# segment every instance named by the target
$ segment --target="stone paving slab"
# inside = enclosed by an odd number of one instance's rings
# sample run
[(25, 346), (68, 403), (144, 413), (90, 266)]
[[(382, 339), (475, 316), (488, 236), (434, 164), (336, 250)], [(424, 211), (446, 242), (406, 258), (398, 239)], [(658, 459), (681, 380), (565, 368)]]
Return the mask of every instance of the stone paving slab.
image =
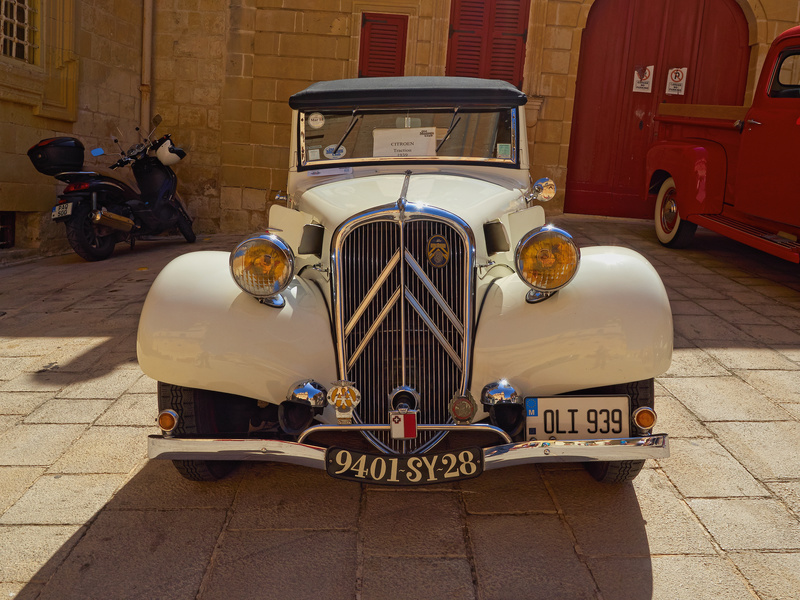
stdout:
[(579, 465), (529, 465), (487, 472), (477, 479), (431, 488), (396, 489), (331, 480), (323, 472), (282, 464), (247, 464), (215, 485), (185, 481), (168, 462), (146, 460), (145, 438), (154, 430), (156, 384), (139, 371), (134, 349), (140, 304), (156, 275), (171, 259), (187, 251), (233, 248), (240, 236), (210, 236), (190, 246), (174, 239), (139, 244), (133, 252), (121, 247), (109, 261), (88, 264), (71, 254), (0, 268), (0, 445), (0, 596), (27, 600), (103, 598), (444, 598), (491, 600), (503, 598), (611, 599), (800, 599), (800, 366), (800, 278), (797, 267), (700, 229), (690, 250), (676, 251), (658, 245), (649, 222), (566, 215), (554, 218), (583, 245), (611, 244), (631, 247), (643, 253), (661, 274), (672, 304), (676, 332), (674, 360), (670, 370), (655, 381), (659, 428), (672, 436), (672, 458), (649, 462), (631, 486), (605, 486), (595, 483)]

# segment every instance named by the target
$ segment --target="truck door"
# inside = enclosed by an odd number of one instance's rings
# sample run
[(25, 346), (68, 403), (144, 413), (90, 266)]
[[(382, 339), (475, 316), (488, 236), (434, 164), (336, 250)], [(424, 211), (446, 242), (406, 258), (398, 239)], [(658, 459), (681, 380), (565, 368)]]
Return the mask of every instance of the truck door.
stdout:
[(737, 168), (734, 207), (750, 215), (800, 227), (800, 169), (797, 164), (800, 153), (800, 47), (792, 47), (781, 52), (766, 86), (756, 89), (754, 101), (743, 126), (742, 137)]

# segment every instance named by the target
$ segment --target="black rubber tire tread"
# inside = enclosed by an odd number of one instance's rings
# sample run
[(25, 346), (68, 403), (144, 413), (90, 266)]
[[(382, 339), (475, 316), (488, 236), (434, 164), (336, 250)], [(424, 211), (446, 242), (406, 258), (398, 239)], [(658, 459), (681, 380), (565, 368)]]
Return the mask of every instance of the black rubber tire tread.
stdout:
[[(571, 392), (566, 395), (594, 395), (607, 394), (611, 395), (622, 394), (628, 395), (631, 400), (631, 412), (642, 406), (648, 406), (654, 409), (654, 378), (649, 379), (582, 390)], [(634, 480), (643, 467), (645, 460), (633, 460), (629, 461), (596, 461), (583, 463), (584, 467), (596, 481), (609, 484), (621, 484)]]
[(634, 480), (644, 466), (644, 460), (632, 460), (628, 461), (588, 462), (583, 464), (591, 476), (598, 482), (608, 484), (622, 484)]
[[(200, 390), (167, 384), (162, 382), (158, 382), (158, 410), (172, 409), (179, 414), (179, 422), (173, 434), (179, 437), (186, 435), (198, 435), (215, 433), (217, 429), (214, 417), (213, 393), (204, 390)], [(238, 463), (234, 461), (184, 460), (172, 460), (173, 465), (184, 478), (194, 481), (216, 481), (228, 475), (237, 467)]]
[(178, 230), (185, 239), (187, 243), (194, 243), (196, 240), (196, 235), (193, 231), (191, 222), (180, 212), (179, 212), (177, 221), (176, 225)]
[[(680, 214), (678, 214), (679, 223), (673, 237), (668, 241), (662, 241), (659, 236), (659, 242), (664, 246), (676, 249), (686, 248), (690, 245), (697, 228), (696, 224), (680, 218)], [(658, 194), (660, 198), (661, 192), (666, 188), (674, 188), (677, 192), (677, 188), (674, 181), (671, 177), (663, 182)], [(660, 218), (659, 212), (660, 208), (658, 198), (656, 204), (655, 226), (658, 234)]]
[(68, 242), (76, 254), (88, 261), (92, 262), (106, 259), (112, 254), (117, 240), (114, 234), (98, 237), (90, 219), (91, 207), (87, 204), (77, 204), (71, 217), (65, 223)]

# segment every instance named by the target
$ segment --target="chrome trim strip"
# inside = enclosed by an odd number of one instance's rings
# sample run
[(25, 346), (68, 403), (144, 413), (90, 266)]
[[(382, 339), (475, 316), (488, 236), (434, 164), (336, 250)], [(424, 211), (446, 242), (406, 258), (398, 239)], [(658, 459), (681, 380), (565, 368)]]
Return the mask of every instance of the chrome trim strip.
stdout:
[(400, 251), (399, 248), (368, 292), (365, 298), (354, 313), (344, 330), (345, 337), (348, 336), (380, 289), (383, 284), (389, 276), (394, 268), (400, 260)]
[(485, 463), (485, 470), (536, 462), (571, 462), (636, 460), (665, 458), (669, 456), (668, 434), (658, 434), (649, 437), (596, 440), (560, 440), (523, 442), (484, 449)]
[[(505, 444), (484, 449), (484, 470), (488, 470), (529, 463), (547, 463), (657, 459), (669, 457), (668, 434), (658, 434), (649, 437), (599, 440), (542, 441)], [(325, 448), (296, 442), (250, 439), (234, 439), (226, 440), (199, 438), (165, 438), (159, 435), (151, 435), (148, 439), (148, 455), (150, 459), (267, 461), (290, 463), (325, 470)], [(452, 425), (455, 430), (465, 426)]]
[(420, 280), (459, 333), (462, 337), (464, 334), (464, 328), (446, 301), (438, 290), (434, 286), (423, 270), (408, 250), (409, 249), (405, 249), (405, 261), (417, 275)]
[(348, 364), (348, 368), (349, 370), (361, 354), (380, 326), (399, 299), (401, 290), (398, 288), (383, 308), (370, 328), (367, 332), (359, 345), (353, 353)]
[[(416, 429), (430, 431), (468, 431), (487, 432), (496, 434), (504, 441), (510, 444), (512, 441), (511, 437), (503, 430), (495, 426), (487, 424), (467, 424), (463, 425), (451, 424), (436, 424), (432, 425), (418, 424)], [(303, 443), (307, 438), (315, 433), (326, 432), (349, 431), (388, 431), (391, 425), (369, 424), (356, 424), (354, 425), (316, 425), (305, 430), (298, 438), (298, 443)]]
[(463, 368), (461, 359), (440, 331), (427, 313), (410, 291), (406, 287), (404, 295), (410, 306), (414, 309), (436, 338), (459, 369)]

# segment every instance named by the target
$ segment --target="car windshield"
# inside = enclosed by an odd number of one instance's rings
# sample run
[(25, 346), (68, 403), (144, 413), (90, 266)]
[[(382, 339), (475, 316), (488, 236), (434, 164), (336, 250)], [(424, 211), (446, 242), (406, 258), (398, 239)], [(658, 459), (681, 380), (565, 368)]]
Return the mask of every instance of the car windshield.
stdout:
[(300, 168), (318, 168), (336, 163), (399, 161), (472, 161), (498, 163), (513, 166), (517, 164), (517, 129), (516, 108), (492, 109), (457, 108), (389, 110), (366, 109), (309, 111), (300, 113)]

